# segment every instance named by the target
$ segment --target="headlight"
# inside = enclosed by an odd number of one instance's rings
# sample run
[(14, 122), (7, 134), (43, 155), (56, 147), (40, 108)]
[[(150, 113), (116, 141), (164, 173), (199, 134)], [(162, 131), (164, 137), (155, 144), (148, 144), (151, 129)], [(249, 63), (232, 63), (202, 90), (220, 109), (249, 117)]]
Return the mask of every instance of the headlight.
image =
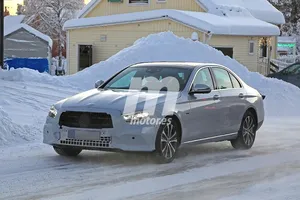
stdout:
[(130, 114), (123, 114), (123, 117), (126, 122), (137, 121), (144, 119), (149, 117), (149, 113), (145, 112), (136, 112), (138, 113)]
[(52, 105), (48, 114), (49, 117), (54, 118), (56, 117), (57, 113), (57, 111), (55, 107), (53, 106)]

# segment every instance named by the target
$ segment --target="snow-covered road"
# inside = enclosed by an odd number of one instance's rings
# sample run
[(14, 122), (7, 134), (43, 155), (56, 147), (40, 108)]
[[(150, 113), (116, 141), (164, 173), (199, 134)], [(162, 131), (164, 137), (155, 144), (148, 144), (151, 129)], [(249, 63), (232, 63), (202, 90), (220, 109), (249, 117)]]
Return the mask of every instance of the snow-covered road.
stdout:
[(94, 152), (84, 152), (77, 158), (65, 158), (57, 156), (50, 147), (36, 142), (20, 146), (13, 146), (0, 148), (0, 189), (0, 199), (108, 199), (200, 199), (220, 199), (225, 200), (246, 199), (299, 200), (300, 176), (300, 128), (299, 119), (279, 119), (273, 118), (268, 120), (258, 134), (256, 145), (249, 151), (234, 151), (227, 142), (195, 146), (182, 149), (177, 159), (173, 163), (166, 165), (156, 165), (148, 154), (129, 154)]

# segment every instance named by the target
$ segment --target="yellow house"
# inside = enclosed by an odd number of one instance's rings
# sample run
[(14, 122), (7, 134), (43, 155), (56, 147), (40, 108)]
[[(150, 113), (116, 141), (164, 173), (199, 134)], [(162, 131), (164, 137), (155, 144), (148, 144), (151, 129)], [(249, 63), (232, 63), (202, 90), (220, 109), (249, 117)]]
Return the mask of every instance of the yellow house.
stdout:
[(249, 1), (235, 0), (92, 0), (79, 14), (77, 19), (67, 21), (64, 28), (67, 32), (67, 47), (68, 73), (73, 74), (83, 69), (108, 58), (124, 48), (130, 46), (138, 39), (154, 33), (170, 31), (179, 36), (196, 40), (206, 43), (214, 47), (248, 67), (252, 71), (257, 71), (265, 74), (267, 69), (263, 69), (259, 63), (262, 58), (275, 58), (277, 50), (277, 37), (280, 33), (278, 25), (285, 23), (284, 15), (265, 0), (253, 0)]

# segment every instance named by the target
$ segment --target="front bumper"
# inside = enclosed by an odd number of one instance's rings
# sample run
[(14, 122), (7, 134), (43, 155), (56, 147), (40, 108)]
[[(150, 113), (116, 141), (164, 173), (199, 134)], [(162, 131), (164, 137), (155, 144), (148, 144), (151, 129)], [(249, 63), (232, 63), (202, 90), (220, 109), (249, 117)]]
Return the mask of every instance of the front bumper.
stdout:
[(57, 119), (53, 119), (48, 117), (46, 123), (44, 127), (43, 136), (43, 142), (50, 145), (55, 146), (66, 146), (79, 147), (83, 149), (99, 150), (110, 151), (117, 151), (115, 150), (126, 151), (151, 152), (155, 150), (155, 145), (156, 135), (158, 130), (158, 126), (135, 125), (131, 125), (127, 123), (123, 120), (118, 123), (114, 128), (106, 129), (83, 129), (81, 128), (59, 127)]

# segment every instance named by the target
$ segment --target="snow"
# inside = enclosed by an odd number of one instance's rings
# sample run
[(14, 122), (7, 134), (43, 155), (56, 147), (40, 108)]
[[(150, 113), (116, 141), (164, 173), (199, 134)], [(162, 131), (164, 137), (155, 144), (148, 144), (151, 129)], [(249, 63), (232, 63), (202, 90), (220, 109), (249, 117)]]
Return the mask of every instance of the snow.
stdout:
[[(232, 8), (239, 8), (239, 10), (247, 13), (248, 10), (251, 14), (255, 17), (261, 20), (274, 24), (285, 24), (285, 19), (282, 13), (278, 10), (266, 0), (195, 0), (198, 4), (210, 13), (215, 14), (222, 14), (219, 9), (222, 10), (228, 14), (232, 13)], [(85, 17), (87, 13), (97, 6), (103, 0), (91, 0), (79, 13), (77, 17), (81, 18)]]
[(133, 46), (127, 48), (121, 51), (107, 60), (94, 65), (74, 75), (62, 77), (53, 77), (46, 74), (42, 74), (28, 69), (19, 69), (0, 73), (0, 79), (8, 80), (43, 83), (51, 85), (66, 87), (71, 87), (83, 91), (94, 87), (94, 83), (98, 80), (106, 80), (119, 71), (132, 64), (141, 62), (162, 61), (184, 61), (221, 64), (228, 67), (236, 73), (249, 85), (259, 90), (262, 94), (266, 95), (265, 106), (267, 115), (272, 116), (276, 116), (280, 114), (282, 116), (299, 116), (300, 105), (296, 103), (300, 98), (300, 88), (280, 80), (268, 78), (254, 72), (249, 72), (247, 68), (231, 58), (225, 56), (219, 51), (207, 45), (200, 42), (195, 42), (190, 39), (180, 38), (170, 32), (164, 32), (162, 33), (149, 35), (148, 37), (142, 38), (135, 42)]
[(222, 200), (241, 200), (239, 199), (248, 200), (256, 199), (271, 200), (281, 200), (285, 199), (292, 200), (298, 200), (299, 198), (299, 189), (300, 185), (299, 181), (300, 177), (300, 173), (284, 177), (278, 180), (269, 181), (259, 184), (256, 185), (246, 189), (243, 193), (232, 197), (221, 199)]
[(20, 23), (22, 24), (19, 24), (12, 26), (8, 28), (5, 28), (4, 32), (4, 36), (6, 36), (22, 28), (39, 38), (47, 42), (50, 47), (52, 48), (53, 44), (53, 43), (52, 39), (48, 36), (42, 33), (26, 24)]
[(295, 43), (296, 45), (296, 38), (291, 36), (281, 36), (279, 37), (278, 38), (278, 43)]
[[(290, 84), (274, 79), (267, 78), (257, 73), (250, 72), (243, 66), (236, 61), (207, 45), (187, 39), (177, 37), (171, 31), (148, 36), (135, 42), (133, 46), (126, 48), (110, 58), (74, 75), (62, 77), (54, 77), (27, 69), (19, 69), (8, 71), (0, 71), (0, 164), (0, 197), (7, 200), (20, 199), (91, 199), (100, 196), (105, 199), (175, 199), (213, 199), (224, 200), (255, 199), (278, 200), (285, 199), (298, 200), (299, 195), (300, 158), (299, 109), (300, 89)], [(50, 106), (59, 100), (93, 87), (95, 81), (99, 79), (105, 80), (118, 71), (131, 64), (146, 61), (163, 61), (175, 61), (214, 62), (227, 66), (235, 72), (246, 82), (266, 95), (265, 103), (267, 115), (266, 121), (257, 134), (257, 141), (252, 149), (248, 151), (234, 151), (228, 142), (187, 147), (181, 149), (177, 159), (171, 164), (158, 166), (146, 155), (141, 155), (95, 152), (83, 152), (77, 159), (58, 157), (49, 146), (41, 144), (43, 125)]]
[(256, 18), (273, 24), (284, 24), (285, 20), (284, 15), (271, 4), (266, 0), (199, 0), (203, 5), (207, 7), (209, 12), (215, 13), (216, 11), (216, 7), (225, 6), (234, 7), (238, 7), (246, 9)]
[(12, 27), (16, 25), (18, 25), (22, 23), (25, 17), (25, 15), (18, 15), (16, 16), (8, 16), (4, 17), (4, 29), (6, 29)]
[(81, 200), (102, 198), (107, 200), (122, 199), (155, 199), (159, 200), (170, 199), (178, 200), (183, 199), (189, 200), (198, 199), (233, 200), (245, 199), (237, 197), (243, 197), (247, 200), (253, 199), (280, 200), (285, 199), (298, 200), (300, 183), (296, 180), (299, 176), (300, 156), (300, 138), (296, 128), (300, 128), (298, 118), (269, 118), (258, 134), (257, 141), (252, 149), (248, 151), (234, 151), (228, 142), (195, 146), (181, 149), (177, 159), (168, 165), (156, 165), (147, 154), (130, 154), (95, 152), (84, 152), (77, 158), (67, 158), (56, 156), (53, 150), (48, 146), (37, 143), (0, 148), (0, 158), (2, 162), (0, 166), (0, 178), (1, 198), (8, 200), (21, 199), (76, 199)]
[(229, 17), (214, 15), (209, 13), (197, 12), (174, 10), (168, 10), (163, 9), (161, 10), (155, 10), (122, 14), (89, 18), (72, 19), (66, 22), (64, 26), (66, 30), (70, 29), (86, 27), (99, 26), (103, 26), (117, 24), (131, 23), (150, 20), (166, 19), (164, 18), (170, 19), (205, 32), (210, 32), (214, 34), (225, 35), (243, 35), (264, 36), (268, 36), (279, 35), (280, 31), (278, 27), (274, 25), (266, 23), (251, 16), (239, 16)]

